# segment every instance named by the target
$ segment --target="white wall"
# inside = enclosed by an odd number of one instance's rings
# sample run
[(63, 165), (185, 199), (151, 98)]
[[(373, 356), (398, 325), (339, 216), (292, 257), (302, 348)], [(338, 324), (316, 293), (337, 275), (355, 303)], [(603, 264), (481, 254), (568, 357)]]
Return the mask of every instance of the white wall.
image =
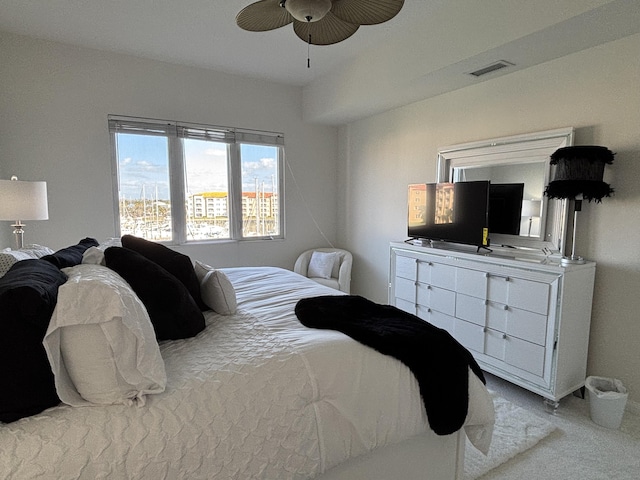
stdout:
[[(186, 246), (177, 249), (217, 266), (268, 264), (291, 268), (300, 251), (318, 245), (327, 245), (310, 218), (310, 211), (330, 241), (336, 240), (336, 191), (337, 131), (335, 127), (312, 126), (302, 122), (301, 89), (204, 70), (58, 44), (0, 32), (0, 173), (4, 179), (15, 173), (21, 180), (47, 180), (49, 200), (49, 221), (27, 222), (25, 243), (43, 243), (55, 249), (67, 246), (86, 236), (102, 240), (114, 235), (114, 210), (110, 148), (107, 121), (108, 114), (155, 118), (282, 132), (285, 136), (286, 160), (291, 166), (286, 173), (286, 241), (232, 243), (222, 245)], [(13, 245), (10, 222), (0, 222), (0, 246)]]
[(387, 302), (389, 241), (406, 239), (406, 188), (409, 183), (436, 181), (437, 147), (472, 141), (571, 126), (576, 128), (576, 144), (604, 145), (617, 153), (614, 164), (607, 167), (605, 178), (616, 190), (615, 197), (604, 199), (602, 204), (585, 204), (579, 220), (577, 252), (598, 263), (597, 268), (588, 371), (592, 375), (617, 376), (629, 387), (631, 400), (640, 401), (640, 199), (637, 192), (640, 175), (640, 35), (636, 35), (499, 78), (346, 125), (340, 131), (341, 197), (346, 207), (340, 212), (340, 243), (354, 252), (354, 276), (351, 290), (380, 302)]

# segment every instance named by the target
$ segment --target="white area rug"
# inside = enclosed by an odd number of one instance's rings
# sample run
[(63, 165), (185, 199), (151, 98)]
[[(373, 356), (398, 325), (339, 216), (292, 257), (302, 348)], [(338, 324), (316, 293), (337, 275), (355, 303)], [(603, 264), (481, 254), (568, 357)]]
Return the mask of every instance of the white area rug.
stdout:
[(496, 421), (491, 445), (488, 455), (485, 456), (473, 447), (468, 440), (465, 457), (465, 480), (474, 480), (519, 454), (531, 448), (557, 428), (554, 424), (514, 404), (492, 392), (496, 416)]

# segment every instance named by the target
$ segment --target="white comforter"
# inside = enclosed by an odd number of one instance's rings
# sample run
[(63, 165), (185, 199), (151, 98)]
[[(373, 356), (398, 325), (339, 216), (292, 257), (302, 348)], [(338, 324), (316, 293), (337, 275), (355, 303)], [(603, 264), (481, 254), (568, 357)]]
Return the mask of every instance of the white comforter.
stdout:
[[(408, 369), (396, 360), (378, 353), (337, 332), (308, 329), (300, 324), (292, 311), (298, 298), (338, 293), (282, 268), (225, 268), (237, 291), (239, 314), (230, 317), (207, 313), (207, 328), (195, 338), (162, 343), (161, 350), (167, 373), (166, 392), (149, 396), (145, 406), (73, 407), (61, 405), (34, 416), (0, 427), (0, 478), (82, 478), (173, 479), (177, 478), (264, 479), (310, 479), (348, 458), (389, 443), (396, 442), (429, 429), (415, 379)], [(483, 385), (472, 375), (467, 433), (481, 450), (488, 448), (493, 422), (493, 405)]]

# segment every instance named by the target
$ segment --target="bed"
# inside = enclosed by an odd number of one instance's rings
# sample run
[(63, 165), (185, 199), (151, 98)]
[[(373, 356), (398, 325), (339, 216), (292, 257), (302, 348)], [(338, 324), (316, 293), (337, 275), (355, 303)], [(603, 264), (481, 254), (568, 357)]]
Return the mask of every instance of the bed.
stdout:
[(391, 479), (462, 479), (465, 443), (487, 452), (493, 429), (493, 404), (484, 385), (473, 373), (469, 373), (469, 408), (464, 427), (451, 435), (436, 435), (430, 430), (415, 377), (399, 360), (381, 354), (337, 331), (306, 328), (293, 313), (299, 299), (332, 295), (337, 292), (290, 271), (273, 267), (247, 267), (219, 269), (232, 284), (236, 303), (235, 314), (222, 314), (209, 310), (204, 313), (205, 327), (195, 337), (158, 342), (166, 376), (166, 387), (157, 392), (149, 391), (143, 401), (128, 404), (76, 406), (61, 404), (13, 422), (0, 425), (0, 477), (22, 479), (38, 478), (217, 479)]

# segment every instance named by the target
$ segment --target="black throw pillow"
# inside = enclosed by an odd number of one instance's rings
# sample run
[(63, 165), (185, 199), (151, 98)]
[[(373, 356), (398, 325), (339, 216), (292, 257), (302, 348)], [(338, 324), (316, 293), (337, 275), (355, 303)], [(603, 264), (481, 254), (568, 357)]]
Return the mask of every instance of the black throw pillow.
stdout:
[(157, 340), (179, 339), (192, 337), (204, 329), (205, 323), (203, 315), (185, 286), (174, 276), (159, 265), (137, 252), (123, 247), (110, 247), (105, 250), (105, 258), (106, 266), (116, 272), (125, 279), (146, 307), (155, 331)]
[(158, 264), (184, 284), (201, 311), (205, 311), (211, 309), (201, 300), (200, 285), (198, 280), (191, 260), (188, 256), (171, 249), (164, 245), (141, 238), (130, 235), (124, 235), (121, 239), (122, 247), (138, 252), (148, 259)]
[(50, 262), (59, 268), (71, 267), (80, 264), (82, 260), (84, 252), (89, 248), (93, 246), (98, 246), (99, 242), (95, 239), (87, 237), (79, 241), (79, 243), (57, 251), (53, 254), (42, 257), (42, 259)]
[(60, 402), (56, 392), (53, 374), (42, 342), (57, 301), (58, 287), (67, 281), (67, 276), (51, 263), (40, 259), (30, 259), (17, 262), (11, 268), (0, 280), (0, 383), (2, 390), (0, 397), (0, 422), (11, 422), (27, 416), (36, 414)]

